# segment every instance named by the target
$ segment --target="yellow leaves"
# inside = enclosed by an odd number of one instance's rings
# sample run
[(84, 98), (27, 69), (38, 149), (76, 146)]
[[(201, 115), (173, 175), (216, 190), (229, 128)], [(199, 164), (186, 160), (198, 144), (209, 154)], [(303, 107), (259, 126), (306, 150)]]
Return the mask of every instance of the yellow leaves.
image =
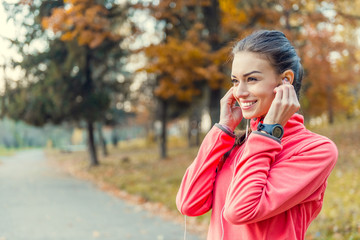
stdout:
[(314, 12), (316, 9), (317, 5), (316, 1), (308, 1), (307, 4), (304, 5), (305, 9), (309, 11), (310, 12)]
[[(353, 114), (360, 109), (360, 97), (359, 99), (355, 93), (354, 95), (354, 89), (352, 86), (346, 85), (345, 84), (343, 85), (338, 86), (335, 92), (337, 100), (341, 103), (342, 106), (346, 109), (348, 114)], [(356, 88), (355, 91), (356, 93)]]
[(46, 29), (50, 28), (49, 18), (47, 17), (46, 17), (41, 20), (41, 24), (44, 29)]
[(219, 1), (219, 3), (220, 9), (222, 13), (222, 17), (221, 21), (224, 28), (229, 29), (235, 29), (240, 26), (243, 25), (247, 22), (249, 17), (245, 9), (238, 6), (240, 2), (241, 1), (227, 0), (221, 0), (223, 1)]
[(69, 41), (73, 39), (73, 35), (72, 32), (67, 32), (61, 36), (61, 40), (64, 41)]
[(61, 39), (63, 41), (70, 41), (74, 39), (77, 39), (79, 45), (87, 45), (91, 48), (95, 48), (102, 44), (107, 39), (115, 41), (121, 38), (110, 31), (110, 23), (107, 18), (108, 10), (101, 5), (92, 0), (65, 0), (64, 2), (70, 6), (67, 9), (59, 8), (54, 9), (51, 16), (42, 19), (42, 26), (46, 29), (50, 29), (55, 32), (62, 32)]

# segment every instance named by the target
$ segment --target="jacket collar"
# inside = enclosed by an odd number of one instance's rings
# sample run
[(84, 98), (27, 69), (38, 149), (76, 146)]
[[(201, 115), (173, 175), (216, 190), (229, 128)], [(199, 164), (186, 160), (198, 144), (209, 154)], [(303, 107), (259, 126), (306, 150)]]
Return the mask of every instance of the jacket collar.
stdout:
[[(305, 129), (304, 122), (304, 117), (301, 115), (297, 113), (295, 113), (288, 121), (284, 127), (284, 134), (283, 138), (296, 132), (302, 129)], [(260, 117), (251, 120), (250, 125), (252, 131), (256, 131), (257, 129), (258, 123), (263, 119)]]

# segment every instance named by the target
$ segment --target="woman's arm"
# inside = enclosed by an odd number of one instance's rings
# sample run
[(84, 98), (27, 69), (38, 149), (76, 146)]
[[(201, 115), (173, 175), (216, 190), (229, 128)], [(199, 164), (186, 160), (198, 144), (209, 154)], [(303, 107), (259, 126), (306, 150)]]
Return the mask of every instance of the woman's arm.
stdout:
[(322, 186), (335, 165), (338, 153), (336, 147), (331, 141), (316, 137), (314, 140), (310, 140), (300, 149), (287, 159), (274, 163), (276, 157), (282, 149), (281, 144), (267, 137), (253, 132), (247, 141), (244, 154), (237, 164), (235, 174), (227, 193), (224, 212), (224, 216), (226, 220), (234, 224), (247, 224), (267, 219), (287, 210), (304, 201), (321, 186)]
[(226, 130), (220, 130), (221, 126), (218, 125), (213, 127), (204, 139), (201, 145), (197, 156), (194, 161), (187, 170), (184, 176), (179, 190), (176, 199), (177, 208), (182, 214), (190, 216), (198, 216), (203, 214), (210, 210), (212, 206), (212, 194), (214, 183), (216, 176), (216, 171), (219, 161), (224, 154), (231, 149), (235, 141), (234, 136), (226, 132)]

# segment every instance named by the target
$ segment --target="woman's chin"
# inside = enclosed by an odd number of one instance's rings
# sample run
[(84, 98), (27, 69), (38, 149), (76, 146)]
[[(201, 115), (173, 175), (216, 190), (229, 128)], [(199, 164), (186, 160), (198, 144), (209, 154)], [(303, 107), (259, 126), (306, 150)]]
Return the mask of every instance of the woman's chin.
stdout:
[(257, 117), (253, 115), (255, 114), (244, 114), (243, 112), (243, 118), (249, 120), (250, 119), (251, 120), (252, 119)]
[(252, 120), (250, 119), (255, 119), (263, 116), (263, 115), (258, 113), (257, 111), (247, 112), (243, 111), (243, 117), (244, 119), (248, 119)]

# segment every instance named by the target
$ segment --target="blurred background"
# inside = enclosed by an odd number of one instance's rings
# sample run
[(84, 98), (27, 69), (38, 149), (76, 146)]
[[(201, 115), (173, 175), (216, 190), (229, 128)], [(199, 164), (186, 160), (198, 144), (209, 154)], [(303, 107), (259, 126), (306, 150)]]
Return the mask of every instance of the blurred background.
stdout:
[[(0, 6), (0, 98), (0, 154), (6, 155), (25, 148), (40, 148), (59, 166), (78, 176), (85, 172), (95, 181), (104, 181), (139, 198), (144, 202), (157, 203), (176, 213), (174, 199), (183, 173), (194, 157), (204, 135), (219, 119), (219, 101), (230, 85), (231, 48), (235, 41), (258, 29), (274, 29), (283, 31), (297, 49), (305, 70), (301, 98), (300, 113), (304, 115), (307, 127), (334, 140), (339, 148), (339, 162), (330, 178), (323, 211), (310, 228), (306, 239), (360, 239), (360, 180), (357, 173), (360, 165), (360, 131), (359, 127), (360, 103), (360, 0), (219, 0), (58, 0), (4, 0)], [(200, 224), (208, 222), (208, 216), (193, 220)]]

